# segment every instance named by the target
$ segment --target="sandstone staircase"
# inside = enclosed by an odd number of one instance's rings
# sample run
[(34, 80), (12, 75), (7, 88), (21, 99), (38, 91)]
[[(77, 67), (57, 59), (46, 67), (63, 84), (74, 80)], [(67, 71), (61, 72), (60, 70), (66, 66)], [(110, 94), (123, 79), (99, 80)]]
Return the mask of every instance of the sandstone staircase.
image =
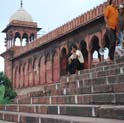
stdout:
[(31, 92), (18, 98), (14, 99), (14, 104), (10, 105), (4, 105), (0, 106), (0, 123), (124, 123), (124, 57), (118, 59), (112, 64), (105, 62), (99, 64), (95, 66), (91, 69), (82, 71), (79, 73), (74, 75), (61, 77), (61, 79), (59, 83), (44, 86), (44, 91), (39, 91)]

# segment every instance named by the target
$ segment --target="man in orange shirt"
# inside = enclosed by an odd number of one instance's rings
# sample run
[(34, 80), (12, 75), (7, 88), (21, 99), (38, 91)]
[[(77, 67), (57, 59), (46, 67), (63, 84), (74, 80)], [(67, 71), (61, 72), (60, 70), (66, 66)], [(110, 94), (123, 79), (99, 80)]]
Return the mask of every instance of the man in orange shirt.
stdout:
[(109, 47), (109, 55), (110, 61), (113, 61), (114, 59), (114, 55), (116, 44), (116, 31), (118, 23), (118, 11), (115, 5), (116, 4), (116, 0), (110, 0), (109, 3), (109, 4), (106, 8), (104, 14), (104, 16), (106, 24), (106, 40), (109, 42), (107, 42), (109, 45), (108, 49)]

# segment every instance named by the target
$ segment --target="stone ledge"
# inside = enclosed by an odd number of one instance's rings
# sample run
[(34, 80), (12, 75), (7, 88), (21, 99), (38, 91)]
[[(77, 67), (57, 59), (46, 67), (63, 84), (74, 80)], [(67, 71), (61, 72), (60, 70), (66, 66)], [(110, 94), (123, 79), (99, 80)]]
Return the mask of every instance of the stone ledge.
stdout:
[[(21, 121), (21, 117), (23, 119), (24, 123), (31, 123), (33, 122), (28, 122), (24, 121), (28, 118), (29, 120), (30, 118), (33, 119), (37, 119), (40, 121), (37, 123), (41, 123), (41, 121), (45, 121), (42, 123), (50, 123), (52, 121), (59, 121), (56, 123), (63, 123), (63, 121), (66, 121), (68, 123), (97, 123), (95, 122), (100, 123), (124, 123), (124, 120), (109, 119), (99, 118), (82, 117), (77, 117), (73, 116), (75, 117), (69, 116), (68, 116), (60, 115), (62, 116), (58, 115), (60, 116), (56, 115), (47, 115), (35, 114), (23, 113), (19, 113), (20, 117), (21, 115), (20, 119)], [(18, 113), (15, 112), (13, 113), (9, 112), (7, 113), (13, 115)], [(2, 123), (1, 121), (0, 123)]]

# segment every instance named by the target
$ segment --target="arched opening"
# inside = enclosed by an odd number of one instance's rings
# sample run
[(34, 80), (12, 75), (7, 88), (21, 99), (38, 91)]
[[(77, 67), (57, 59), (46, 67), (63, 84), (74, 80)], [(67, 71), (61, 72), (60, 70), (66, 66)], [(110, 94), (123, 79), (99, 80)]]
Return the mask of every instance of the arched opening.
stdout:
[(14, 40), (15, 38), (15, 46), (21, 46), (21, 40), (20, 42), (21, 36), (19, 32), (16, 32), (15, 36)]
[(33, 34), (31, 34), (30, 37), (30, 42), (31, 42), (35, 39), (35, 35)]
[(22, 46), (26, 46), (28, 42), (28, 34), (24, 33), (22, 37)]
[(22, 39), (22, 46), (26, 46), (27, 43), (26, 42), (27, 39), (23, 38), (25, 39)]
[(60, 63), (61, 75), (63, 75), (67, 74), (67, 53), (65, 48), (64, 48), (61, 50)]
[(108, 59), (109, 50), (106, 46), (105, 48), (104, 55), (104, 59)]
[(93, 36), (91, 40), (91, 47), (92, 47), (91, 51), (93, 64), (97, 63), (101, 61), (101, 56), (99, 52), (100, 47), (99, 44), (99, 40), (97, 36)]
[(107, 32), (106, 32), (103, 37), (104, 43), (105, 52), (104, 53), (104, 59), (108, 59), (109, 49), (110, 42), (108, 37)]
[(88, 67), (88, 56), (87, 45), (85, 41), (83, 39), (80, 43), (80, 49), (83, 55), (84, 59), (84, 68), (87, 69)]

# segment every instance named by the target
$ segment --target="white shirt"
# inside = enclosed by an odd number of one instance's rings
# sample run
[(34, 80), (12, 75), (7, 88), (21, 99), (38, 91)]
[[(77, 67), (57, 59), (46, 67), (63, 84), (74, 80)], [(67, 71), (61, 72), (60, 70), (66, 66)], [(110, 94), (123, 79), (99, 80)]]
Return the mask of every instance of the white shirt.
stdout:
[(80, 63), (84, 63), (84, 58), (80, 50), (76, 50), (76, 53), (71, 55), (70, 58), (73, 59), (75, 59), (78, 55), (78, 59)]
[(79, 62), (80, 60), (80, 63), (84, 63), (84, 58), (80, 50), (76, 50), (76, 54), (78, 57)]
[(72, 54), (70, 57), (72, 60), (75, 59), (76, 59), (76, 54)]

